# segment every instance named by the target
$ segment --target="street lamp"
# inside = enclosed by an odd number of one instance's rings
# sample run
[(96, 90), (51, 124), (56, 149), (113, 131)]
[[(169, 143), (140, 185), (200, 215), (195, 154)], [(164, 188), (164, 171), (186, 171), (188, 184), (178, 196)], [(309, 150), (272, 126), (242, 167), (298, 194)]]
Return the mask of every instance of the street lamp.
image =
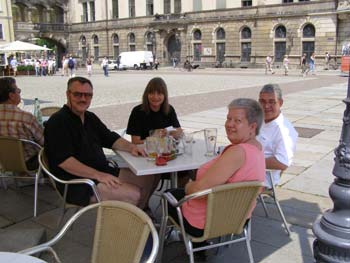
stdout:
[(313, 225), (313, 231), (316, 237), (313, 245), (314, 257), (317, 262), (342, 262), (340, 263), (350, 262), (350, 65), (348, 81), (347, 96), (343, 101), (346, 105), (343, 117), (343, 125), (339, 145), (335, 151), (335, 164), (333, 170), (333, 174), (336, 178), (329, 188), (329, 194), (334, 204), (333, 209), (330, 209), (325, 212), (322, 217), (316, 220)]

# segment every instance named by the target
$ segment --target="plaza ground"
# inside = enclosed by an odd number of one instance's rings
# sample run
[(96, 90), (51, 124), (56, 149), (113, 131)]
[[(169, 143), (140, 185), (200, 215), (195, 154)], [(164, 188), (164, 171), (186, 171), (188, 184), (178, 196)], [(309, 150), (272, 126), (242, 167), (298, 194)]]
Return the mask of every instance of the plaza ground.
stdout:
[[(342, 101), (346, 96), (347, 78), (340, 77), (338, 71), (321, 71), (315, 76), (301, 77), (298, 71), (292, 71), (288, 77), (279, 72), (275, 75), (265, 75), (262, 70), (200, 70), (190, 73), (168, 68), (157, 71), (135, 72), (112, 72), (107, 79), (101, 73), (93, 75), (91, 79), (95, 85), (93, 102), (91, 110), (98, 114), (113, 130), (125, 128), (131, 108), (140, 102), (143, 91), (149, 79), (155, 76), (162, 76), (168, 84), (170, 101), (178, 113), (181, 125), (187, 130), (199, 130), (205, 127), (217, 127), (219, 131), (218, 144), (223, 145), (227, 143), (223, 126), (226, 116), (226, 105), (233, 99), (239, 97), (257, 98), (258, 92), (262, 85), (271, 82), (280, 84), (285, 94), (284, 99), (283, 112), (297, 128), (300, 136), (297, 145), (297, 150), (293, 165), (284, 173), (278, 194), (282, 207), (293, 234), (289, 238), (284, 230), (276, 210), (270, 202), (268, 206), (271, 217), (267, 219), (259, 203), (255, 210), (252, 222), (252, 246), (255, 262), (301, 262), (305, 263), (313, 262), (312, 249), (313, 235), (311, 229), (313, 222), (324, 210), (332, 207), (332, 203), (328, 195), (328, 187), (334, 178), (332, 174), (334, 149), (338, 144), (342, 123), (342, 115), (346, 105)], [(3, 201), (0, 211), (0, 225), (2, 234), (17, 229), (39, 229), (44, 228), (49, 236), (56, 232), (57, 216), (59, 212), (56, 195), (50, 187), (44, 185), (39, 188), (39, 216), (34, 219), (32, 213), (33, 204), (32, 199), (33, 191), (32, 187), (25, 187), (20, 190), (12, 188), (8, 190), (0, 189), (0, 196)], [(36, 96), (42, 101), (42, 105), (62, 105), (65, 101), (66, 77), (56, 76), (42, 78), (22, 77), (17, 80), (28, 110), (32, 107), (32, 101)], [(73, 228), (57, 247), (57, 251), (64, 262), (89, 262), (93, 225), (92, 215), (83, 218), (82, 223)], [(217, 256), (210, 252), (207, 262), (248, 262), (248, 257), (244, 245), (237, 244), (225, 249)], [(171, 242), (165, 250), (163, 262), (189, 262), (181, 242)], [(10, 239), (0, 239), (0, 250), (21, 250), (26, 243), (23, 236), (23, 243), (12, 244)], [(158, 200), (153, 197), (152, 202), (155, 214)]]

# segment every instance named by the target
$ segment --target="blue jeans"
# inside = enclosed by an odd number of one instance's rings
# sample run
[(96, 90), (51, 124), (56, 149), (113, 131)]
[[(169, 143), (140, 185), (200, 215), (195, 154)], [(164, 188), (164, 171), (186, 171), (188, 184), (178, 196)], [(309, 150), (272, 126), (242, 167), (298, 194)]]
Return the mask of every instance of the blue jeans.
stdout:
[(103, 66), (104, 76), (108, 76), (108, 70), (107, 66)]

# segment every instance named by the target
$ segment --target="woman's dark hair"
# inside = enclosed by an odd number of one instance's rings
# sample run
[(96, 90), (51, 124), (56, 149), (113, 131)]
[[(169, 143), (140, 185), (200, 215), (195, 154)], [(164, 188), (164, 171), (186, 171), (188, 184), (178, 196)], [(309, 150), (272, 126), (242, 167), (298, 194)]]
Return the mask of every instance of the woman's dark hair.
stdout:
[(164, 114), (168, 114), (170, 108), (168, 100), (168, 95), (167, 86), (165, 82), (162, 78), (157, 77), (152, 79), (148, 82), (148, 83), (143, 94), (142, 101), (142, 110), (144, 111), (148, 114), (150, 112), (150, 108), (148, 99), (148, 95), (156, 92), (164, 95), (164, 100), (161, 106), (161, 110)]
[(2, 77), (4, 78), (0, 78), (0, 103), (6, 102), (9, 98), (9, 94), (15, 92), (16, 90), (13, 86), (15, 83), (16, 85), (16, 80), (14, 78), (10, 77)]

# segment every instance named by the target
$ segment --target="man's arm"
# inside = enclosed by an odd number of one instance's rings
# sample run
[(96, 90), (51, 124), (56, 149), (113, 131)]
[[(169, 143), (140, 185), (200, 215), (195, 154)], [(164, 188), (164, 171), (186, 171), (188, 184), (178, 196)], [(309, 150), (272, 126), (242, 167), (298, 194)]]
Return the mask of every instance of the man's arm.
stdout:
[(280, 162), (274, 157), (270, 157), (265, 159), (266, 165), (266, 169), (276, 170), (280, 170), (282, 171), (288, 168), (288, 166)]
[(61, 168), (67, 172), (71, 174), (75, 175), (79, 177), (91, 179), (96, 180), (101, 183), (103, 183), (110, 187), (117, 187), (117, 186), (122, 184), (117, 177), (107, 173), (101, 172), (82, 163), (75, 158), (74, 157), (70, 157), (58, 165)]
[(114, 150), (119, 150), (129, 152), (133, 155), (136, 156), (146, 156), (146, 155), (143, 149), (138, 148), (135, 144), (133, 144), (121, 137), (120, 137), (113, 143), (112, 148)]

